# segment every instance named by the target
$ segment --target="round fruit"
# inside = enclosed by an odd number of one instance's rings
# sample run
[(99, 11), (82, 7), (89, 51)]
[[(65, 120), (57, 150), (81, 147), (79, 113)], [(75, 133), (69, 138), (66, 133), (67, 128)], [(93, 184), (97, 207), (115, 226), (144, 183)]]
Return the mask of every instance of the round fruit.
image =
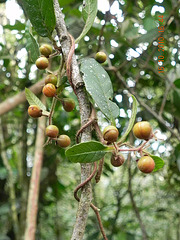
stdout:
[(45, 80), (45, 84), (51, 83), (56, 86), (57, 82), (57, 78), (54, 74), (50, 74), (46, 76)]
[(60, 147), (65, 148), (69, 146), (71, 142), (70, 138), (66, 135), (60, 135), (57, 141), (57, 143)]
[(28, 112), (29, 116), (34, 117), (32, 118), (37, 118), (42, 116), (42, 110), (36, 105), (30, 105), (28, 109)]
[(122, 154), (116, 155), (113, 154), (111, 158), (111, 163), (114, 167), (118, 167), (122, 165), (123, 164), (125, 160), (123, 155)]
[(138, 162), (138, 167), (141, 172), (146, 173), (150, 173), (154, 170), (155, 166), (155, 162), (154, 161), (151, 157), (147, 156), (144, 156), (140, 158)]
[(97, 53), (96, 53), (95, 57), (96, 61), (98, 61), (100, 63), (104, 63), (106, 61), (107, 57), (105, 53), (103, 52), (99, 52)]
[(44, 86), (42, 91), (43, 93), (46, 97), (54, 97), (56, 93), (56, 89), (54, 85), (51, 83), (49, 83)]
[(53, 125), (49, 125), (46, 129), (46, 136), (53, 138), (56, 138), (57, 137), (59, 133), (59, 128), (58, 130), (57, 126)]
[(152, 129), (150, 124), (148, 123), (150, 122), (144, 121), (140, 122), (139, 122), (134, 125), (133, 130), (134, 136), (140, 139), (144, 139), (146, 140), (150, 139), (150, 138), (152, 134)]
[(38, 69), (46, 69), (47, 68), (49, 63), (47, 58), (45, 57), (39, 57), (36, 61), (36, 65)]
[(108, 141), (110, 143), (117, 141), (119, 134), (118, 129), (116, 127), (112, 126), (108, 126), (104, 129), (103, 134), (103, 136), (104, 140)]
[(48, 57), (52, 52), (52, 46), (48, 44), (43, 44), (39, 49), (41, 54), (45, 56), (46, 57)]
[(74, 111), (72, 110), (75, 108), (75, 104), (74, 100), (69, 98), (70, 99), (63, 99), (62, 103), (63, 105), (64, 110), (68, 112)]

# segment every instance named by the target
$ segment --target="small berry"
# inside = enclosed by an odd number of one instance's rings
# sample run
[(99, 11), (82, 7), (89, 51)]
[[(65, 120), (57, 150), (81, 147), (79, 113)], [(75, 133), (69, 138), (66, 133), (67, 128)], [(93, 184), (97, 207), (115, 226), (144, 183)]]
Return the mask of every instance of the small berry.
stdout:
[(95, 57), (96, 61), (100, 63), (104, 63), (106, 61), (107, 57), (105, 53), (103, 52), (100, 52), (96, 53)]
[(57, 82), (57, 78), (54, 74), (50, 74), (46, 76), (45, 80), (45, 84), (51, 83), (56, 86)]
[(104, 141), (105, 140), (109, 142), (109, 143), (116, 142), (118, 138), (119, 134), (118, 129), (116, 127), (112, 126), (108, 126), (104, 129), (103, 134)]
[(52, 46), (48, 44), (43, 44), (39, 49), (41, 54), (45, 56), (45, 57), (49, 57), (49, 56), (52, 52)]
[(32, 118), (37, 118), (42, 116), (42, 110), (36, 105), (30, 105), (28, 109), (28, 112), (29, 116), (34, 117)]
[(146, 173), (150, 173), (154, 170), (155, 166), (155, 162), (154, 161), (151, 157), (147, 156), (144, 156), (140, 158), (138, 162), (138, 167), (141, 172)]
[(69, 98), (70, 99), (63, 99), (62, 103), (63, 105), (64, 110), (68, 112), (74, 111), (72, 110), (75, 108), (75, 104), (74, 100)]
[(142, 122), (138, 122), (134, 125), (133, 130), (134, 136), (140, 139), (142, 139), (147, 140), (151, 138), (152, 134), (152, 129), (150, 124), (148, 123), (150, 122), (144, 121), (140, 121)]
[(48, 97), (54, 97), (56, 93), (56, 89), (54, 85), (50, 83), (49, 83), (44, 86), (42, 91), (45, 96)]
[(57, 143), (60, 147), (65, 148), (69, 146), (71, 142), (70, 138), (66, 135), (60, 135), (57, 141)]
[(57, 126), (53, 125), (49, 125), (46, 129), (46, 136), (53, 138), (56, 138), (57, 137), (59, 133), (59, 128), (58, 130)]
[(113, 154), (111, 158), (111, 163), (114, 167), (118, 167), (122, 165), (123, 164), (125, 160), (123, 155), (122, 154), (116, 155)]
[(45, 57), (39, 57), (36, 61), (36, 65), (38, 69), (46, 69), (47, 68), (49, 63), (47, 58)]

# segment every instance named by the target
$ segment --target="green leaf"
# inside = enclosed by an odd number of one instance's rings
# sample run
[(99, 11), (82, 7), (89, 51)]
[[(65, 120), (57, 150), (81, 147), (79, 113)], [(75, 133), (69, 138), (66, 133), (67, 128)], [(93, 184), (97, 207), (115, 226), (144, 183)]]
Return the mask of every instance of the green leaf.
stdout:
[(150, 31), (152, 29), (157, 29), (156, 23), (153, 17), (151, 16), (152, 17), (147, 17), (143, 19), (144, 29), (148, 31)]
[(22, 3), (26, 13), (36, 31), (40, 36), (45, 37), (50, 37), (53, 30), (54, 30), (55, 26), (55, 18), (53, 6), (53, 1), (45, 0), (23, 0)]
[(30, 60), (33, 62), (35, 62), (40, 55), (39, 48), (39, 47), (36, 41), (32, 35), (29, 30), (29, 23), (27, 23), (25, 31), (25, 37), (27, 42), (26, 44), (26, 48), (29, 54)]
[(106, 152), (110, 151), (108, 148), (99, 142), (93, 141), (89, 141), (91, 142), (86, 142), (75, 145), (72, 147), (68, 149), (67, 149), (65, 153), (67, 158), (72, 162), (77, 163), (77, 162), (82, 163), (88, 163), (97, 161), (101, 159), (106, 153)]
[(117, 105), (109, 99), (113, 99), (113, 90), (111, 81), (107, 73), (102, 66), (93, 59), (91, 58), (86, 58), (88, 59), (83, 59), (81, 63), (81, 71), (83, 74), (83, 81), (84, 79), (86, 89), (100, 109), (108, 119), (112, 120), (118, 116), (119, 114), (119, 109)]
[(174, 82), (174, 85), (178, 88), (180, 88), (180, 77), (178, 80), (177, 78)]
[(15, 24), (13, 25), (8, 24), (3, 26), (3, 28), (11, 30), (16, 30), (21, 31), (25, 29), (25, 24), (21, 23), (20, 21), (16, 20)]
[(96, 18), (97, 10), (97, 0), (85, 0), (85, 4), (84, 2), (83, 7), (82, 14), (83, 18), (86, 22), (82, 32), (78, 38), (77, 38), (75, 42), (78, 43), (87, 33), (90, 29), (94, 22), (95, 16)]
[(151, 159), (152, 157), (155, 163), (155, 167), (153, 171), (154, 172), (158, 171), (159, 169), (163, 168), (164, 164), (164, 162), (160, 157), (152, 155), (150, 155)]
[(121, 143), (125, 141), (126, 138), (130, 132), (134, 124), (134, 122), (136, 117), (137, 109), (137, 102), (136, 98), (132, 95), (131, 95), (133, 99), (133, 103), (131, 117), (129, 121), (128, 127), (127, 128), (125, 132), (118, 142), (122, 142)]
[(25, 88), (25, 92), (26, 98), (29, 104), (32, 105), (36, 105), (40, 107), (40, 109), (41, 109), (45, 111), (46, 109), (46, 107), (40, 100), (32, 91), (27, 88)]

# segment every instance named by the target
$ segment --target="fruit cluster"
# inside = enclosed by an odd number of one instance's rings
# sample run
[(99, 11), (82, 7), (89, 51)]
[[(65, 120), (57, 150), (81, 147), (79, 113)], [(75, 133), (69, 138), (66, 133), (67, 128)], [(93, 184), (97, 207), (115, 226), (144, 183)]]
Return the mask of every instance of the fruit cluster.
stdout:
[(103, 133), (103, 137), (106, 142), (107, 140), (107, 144), (109, 144), (113, 143), (115, 150), (112, 155), (111, 159), (111, 163), (114, 167), (118, 167), (122, 165), (123, 164), (125, 160), (123, 155), (119, 153), (122, 151), (135, 151), (140, 153), (141, 154), (141, 158), (137, 161), (138, 163), (137, 165), (140, 171), (144, 173), (150, 173), (154, 170), (155, 166), (155, 163), (153, 159), (148, 154), (143, 152), (145, 144), (151, 139), (155, 136), (153, 134), (151, 125), (146, 121), (142, 121), (137, 123), (136, 123), (133, 128), (133, 133), (135, 137), (145, 140), (145, 141), (142, 145), (137, 148), (121, 149), (120, 150), (119, 145), (121, 146), (126, 145), (126, 143), (122, 144), (116, 143), (117, 139), (118, 139), (119, 133), (117, 128), (113, 126), (108, 126), (104, 129)]
[[(42, 90), (43, 93), (46, 97), (51, 98), (55, 97), (56, 98), (61, 102), (65, 111), (70, 112), (75, 108), (75, 103), (73, 99), (67, 98), (62, 98), (62, 99), (58, 97), (57, 90), (58, 80), (56, 75), (52, 74), (48, 74), (45, 79), (45, 85)], [(66, 135), (59, 135), (59, 130), (57, 126), (53, 125), (49, 125), (46, 129), (46, 136), (47, 136), (51, 139), (55, 140), (58, 145), (63, 148), (67, 147), (69, 146), (71, 142), (70, 138)], [(48, 59), (52, 53), (52, 47), (48, 44), (44, 44), (39, 48), (41, 55), (36, 61), (36, 65), (38, 69), (45, 69), (48, 67), (49, 63)], [(42, 116), (47, 116), (43, 114), (43, 111), (39, 106), (35, 105), (30, 105), (28, 109), (28, 114), (33, 118), (38, 118)]]

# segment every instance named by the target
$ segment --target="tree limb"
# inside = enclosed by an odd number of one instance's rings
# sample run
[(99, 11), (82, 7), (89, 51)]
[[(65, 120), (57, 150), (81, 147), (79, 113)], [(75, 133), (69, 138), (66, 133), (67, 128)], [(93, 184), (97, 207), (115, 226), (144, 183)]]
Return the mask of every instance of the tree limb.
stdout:
[[(36, 140), (35, 149), (34, 161), (33, 166), (31, 179), (30, 184), (29, 194), (28, 201), (27, 210), (26, 227), (25, 236), (25, 240), (35, 240), (36, 226), (37, 215), (38, 207), (39, 189), (40, 179), (40, 175), (42, 166), (43, 158), (43, 146), (45, 139), (45, 129), (46, 121), (45, 117), (40, 117), (38, 120), (38, 127)], [(43, 94), (41, 101), (45, 103), (45, 98)]]
[[(0, 104), (0, 116), (8, 112), (9, 111), (10, 111), (20, 104), (26, 101), (25, 92), (25, 90), (21, 92), (12, 97), (9, 98)], [(33, 93), (37, 95), (37, 94), (41, 93), (44, 83), (44, 79), (40, 81), (39, 81), (33, 85), (29, 88)]]

